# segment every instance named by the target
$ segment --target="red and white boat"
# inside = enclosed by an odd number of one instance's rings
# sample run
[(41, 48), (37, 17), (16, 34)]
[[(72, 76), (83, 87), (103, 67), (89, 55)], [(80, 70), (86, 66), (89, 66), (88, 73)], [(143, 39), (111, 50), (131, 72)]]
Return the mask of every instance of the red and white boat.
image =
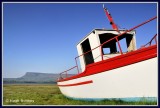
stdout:
[[(105, 11), (108, 18), (111, 23), (113, 30), (101, 29), (95, 29), (93, 30), (77, 44), (77, 48), (79, 56), (75, 57), (76, 64), (77, 65), (73, 67), (61, 73), (60, 72), (60, 77), (57, 82), (58, 87), (59, 87), (61, 92), (66, 96), (74, 99), (91, 100), (114, 99), (119, 99), (129, 101), (134, 101), (142, 99), (147, 99), (156, 101), (158, 96), (158, 70), (157, 47), (157, 34), (145, 45), (138, 49), (136, 47), (136, 34), (135, 30), (141, 26), (150, 22), (153, 20), (157, 19), (157, 17), (154, 17), (128, 30), (119, 30), (113, 20), (108, 11), (104, 8)], [(121, 40), (125, 40), (126, 42), (127, 51), (124, 52), (120, 42)], [(68, 76), (68, 72), (75, 69), (77, 70), (77, 74), (73, 76)], [(80, 63), (80, 68), (78, 65), (78, 59)]]

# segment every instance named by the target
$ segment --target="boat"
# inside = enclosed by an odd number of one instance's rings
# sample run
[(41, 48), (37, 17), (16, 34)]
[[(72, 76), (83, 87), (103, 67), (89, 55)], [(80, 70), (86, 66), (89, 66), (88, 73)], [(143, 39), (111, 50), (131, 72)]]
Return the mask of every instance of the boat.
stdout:
[[(157, 19), (157, 16), (156, 16), (133, 27), (127, 30), (125, 29), (119, 29), (114, 22), (112, 17), (107, 8), (103, 7), (107, 17), (108, 18), (113, 29), (110, 30), (106, 29), (94, 29), (77, 44), (78, 56), (74, 58), (76, 66), (73, 67), (60, 73), (60, 75), (57, 81), (57, 84), (62, 94), (69, 98), (80, 100), (91, 100), (118, 99), (126, 101), (139, 101), (143, 99), (150, 101), (157, 101), (158, 93), (158, 68), (157, 47), (158, 43), (157, 42), (157, 35), (156, 33), (150, 41), (146, 44), (139, 48), (137, 48), (136, 43), (136, 29), (152, 21)], [(127, 47), (127, 51), (123, 51), (123, 47), (119, 41), (124, 40), (126, 41), (125, 47)], [(74, 70), (78, 73), (72, 76), (68, 76), (70, 71)]]

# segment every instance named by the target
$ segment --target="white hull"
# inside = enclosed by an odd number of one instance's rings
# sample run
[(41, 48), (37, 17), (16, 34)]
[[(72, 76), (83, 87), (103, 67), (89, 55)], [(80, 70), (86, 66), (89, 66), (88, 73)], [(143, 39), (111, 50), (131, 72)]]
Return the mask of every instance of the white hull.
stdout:
[(65, 96), (73, 98), (84, 99), (91, 99), (118, 98), (127, 98), (146, 97), (158, 97), (158, 66), (157, 57), (151, 59), (136, 63), (126, 66), (108, 71), (92, 75), (74, 79), (66, 81), (58, 82), (58, 85), (67, 85), (74, 84), (86, 81), (91, 81), (92, 79), (93, 83), (78, 85), (72, 86), (59, 86), (60, 90)]

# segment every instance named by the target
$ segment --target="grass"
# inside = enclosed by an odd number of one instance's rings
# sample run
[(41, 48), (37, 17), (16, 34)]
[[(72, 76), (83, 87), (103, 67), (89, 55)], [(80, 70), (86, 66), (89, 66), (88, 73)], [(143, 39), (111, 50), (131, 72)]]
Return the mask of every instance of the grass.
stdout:
[(133, 102), (126, 102), (119, 100), (111, 100), (93, 101), (88, 101), (76, 100), (70, 99), (62, 95), (59, 89), (56, 85), (36, 84), (24, 85), (20, 85), (16, 84), (18, 85), (3, 85), (3, 105), (157, 105), (157, 102), (149, 102), (145, 101)]

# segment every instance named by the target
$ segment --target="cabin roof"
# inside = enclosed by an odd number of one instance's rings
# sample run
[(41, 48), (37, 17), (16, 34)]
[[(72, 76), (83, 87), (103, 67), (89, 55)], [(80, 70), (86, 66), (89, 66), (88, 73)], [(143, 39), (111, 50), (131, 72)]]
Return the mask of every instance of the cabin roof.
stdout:
[[(91, 34), (92, 32), (97, 31), (115, 31), (117, 30), (109, 29), (101, 29), (98, 28), (94, 29), (84, 37), (76, 44), (78, 45), (81, 41), (82, 43), (82, 39), (83, 40)], [(127, 29), (121, 29), (118, 31), (125, 31)], [(134, 31), (134, 30), (133, 29), (133, 31)]]

